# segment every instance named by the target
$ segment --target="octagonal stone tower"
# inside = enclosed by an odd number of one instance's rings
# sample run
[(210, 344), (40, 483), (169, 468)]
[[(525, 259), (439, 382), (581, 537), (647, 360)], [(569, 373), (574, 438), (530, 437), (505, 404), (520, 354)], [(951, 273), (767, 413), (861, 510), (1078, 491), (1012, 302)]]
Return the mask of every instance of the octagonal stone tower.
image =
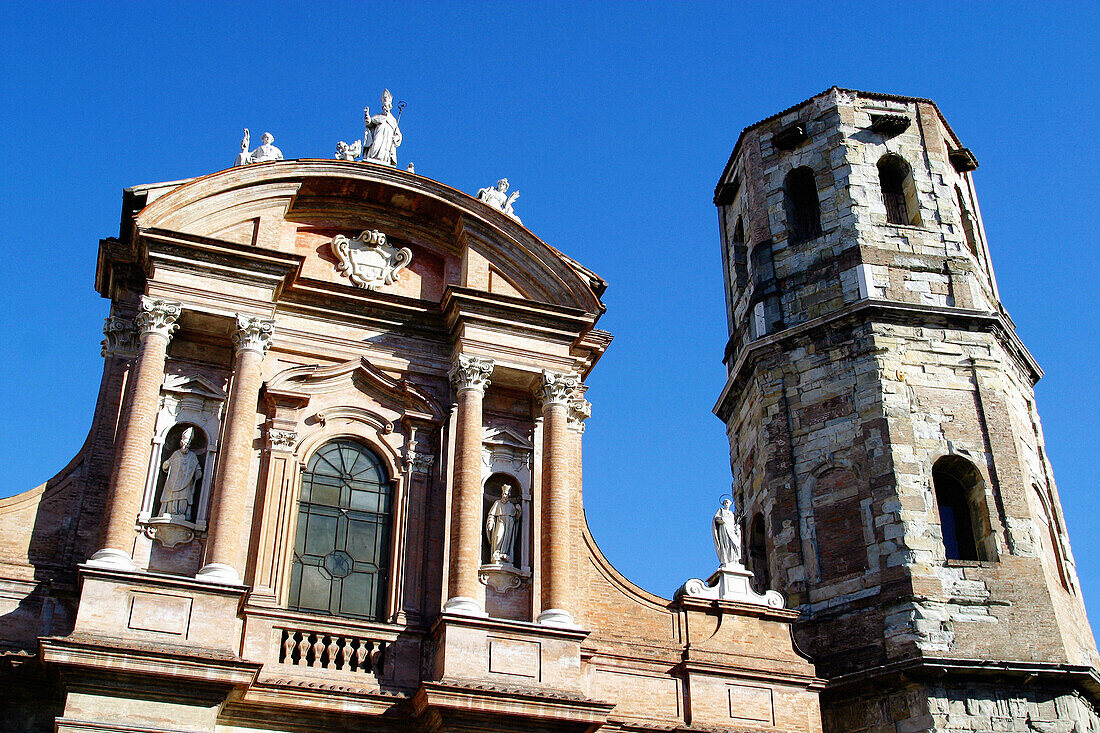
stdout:
[(742, 131), (717, 188), (730, 338), (724, 355), (729, 377), (715, 410), (727, 426), (737, 504), (745, 509), (749, 559), (758, 585), (781, 590), (803, 615), (796, 637), (829, 682), (823, 701), (825, 731), (932, 730), (1017, 730), (1027, 723), (1079, 721), (1081, 729), (1095, 730), (1097, 650), (1088, 624), (1032, 389), (1042, 373), (1000, 303), (972, 180), (977, 163), (931, 101), (833, 88)]

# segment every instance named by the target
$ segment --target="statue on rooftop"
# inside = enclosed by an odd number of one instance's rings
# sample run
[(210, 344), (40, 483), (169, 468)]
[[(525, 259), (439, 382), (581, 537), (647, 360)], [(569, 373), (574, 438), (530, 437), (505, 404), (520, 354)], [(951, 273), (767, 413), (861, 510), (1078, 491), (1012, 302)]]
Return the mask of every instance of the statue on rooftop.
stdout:
[(392, 95), (387, 88), (381, 97), (382, 107), (382, 113), (371, 117), (369, 107), (364, 109), (364, 118), (366, 133), (364, 143), (366, 149), (363, 155), (364, 160), (396, 167), (397, 163), (397, 148), (402, 142), (402, 136), (398, 124), (399, 120), (392, 115), (393, 99)]
[(712, 527), (715, 546), (719, 559), (721, 568), (742, 565), (742, 533), (739, 518), (732, 509), (732, 499), (724, 498), (721, 503), (713, 518)]
[(274, 137), (266, 131), (261, 138), (261, 146), (249, 153), (250, 135), (249, 129), (245, 127), (243, 138), (241, 142), (241, 151), (233, 165), (239, 166), (270, 161), (284, 160), (283, 155), (280, 149), (273, 145)]
[(363, 150), (362, 141), (356, 140), (349, 144), (343, 141), (338, 142), (336, 147), (335, 160), (355, 161), (361, 155)]
[(511, 195), (507, 194), (509, 183), (507, 178), (501, 178), (493, 188), (483, 188), (478, 191), (477, 199), (503, 212), (521, 224), (519, 217), (514, 213), (513, 205), (520, 195), (518, 191), (514, 191)]

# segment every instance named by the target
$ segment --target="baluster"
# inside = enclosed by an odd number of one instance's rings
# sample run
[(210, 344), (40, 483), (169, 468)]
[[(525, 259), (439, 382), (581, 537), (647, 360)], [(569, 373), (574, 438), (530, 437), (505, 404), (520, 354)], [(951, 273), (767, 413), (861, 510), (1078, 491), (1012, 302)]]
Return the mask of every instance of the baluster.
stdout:
[(319, 667), (323, 666), (322, 657), (325, 649), (324, 638), (323, 634), (313, 634), (314, 641), (312, 646), (313, 654), (313, 658), (311, 664), (314, 667)]
[(351, 671), (352, 647), (353, 639), (346, 637), (343, 638), (343, 643), (340, 648), (340, 668), (345, 671)]
[(358, 640), (355, 651), (356, 665), (358, 671), (367, 671), (364, 664), (369, 652), (365, 642), (362, 640)]
[(338, 648), (337, 641), (338, 637), (330, 635), (327, 650), (327, 657), (326, 668), (331, 669), (336, 669), (338, 666), (338, 661), (337, 654)]
[(293, 653), (296, 647), (295, 634), (285, 628), (282, 632), (282, 642), (281, 646), (282, 652), (281, 662), (289, 664), (293, 664)]
[(383, 642), (378, 642), (372, 656), (372, 671), (376, 676), (381, 677), (383, 669), (383, 663), (385, 646)]
[(295, 663), (299, 665), (306, 666), (308, 663), (308, 654), (310, 647), (310, 642), (308, 636), (305, 632), (298, 633), (299, 639), (297, 646), (298, 650), (298, 658)]

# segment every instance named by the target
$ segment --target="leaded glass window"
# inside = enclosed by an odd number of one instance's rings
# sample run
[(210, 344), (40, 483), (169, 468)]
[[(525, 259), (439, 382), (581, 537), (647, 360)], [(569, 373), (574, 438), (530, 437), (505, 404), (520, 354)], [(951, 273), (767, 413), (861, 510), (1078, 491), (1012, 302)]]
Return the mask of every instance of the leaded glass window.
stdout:
[(303, 475), (291, 580), (289, 609), (368, 619), (379, 619), (384, 612), (388, 573), (392, 504), (391, 484), (382, 462), (371, 450), (354, 440), (343, 438), (325, 444), (313, 455)]

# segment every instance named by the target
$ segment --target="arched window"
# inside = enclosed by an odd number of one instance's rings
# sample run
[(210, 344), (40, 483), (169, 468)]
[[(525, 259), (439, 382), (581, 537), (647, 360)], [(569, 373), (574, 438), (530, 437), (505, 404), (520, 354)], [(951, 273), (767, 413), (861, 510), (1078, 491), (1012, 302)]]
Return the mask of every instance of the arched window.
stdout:
[(390, 480), (380, 459), (361, 443), (347, 437), (325, 443), (311, 458), (303, 475), (291, 580), (289, 608), (293, 610), (379, 620), (384, 616), (389, 564), (392, 503)]
[(934, 464), (932, 474), (946, 559), (963, 560), (981, 560), (979, 538), (985, 528), (984, 513), (979, 509), (981, 477), (972, 464), (958, 456), (944, 456)]
[(741, 216), (738, 216), (732, 240), (733, 260), (735, 280), (738, 290), (742, 290), (746, 286), (748, 279), (748, 268), (747, 264), (748, 254), (748, 250), (745, 238), (743, 220)]
[(878, 161), (878, 168), (881, 191), (889, 223), (899, 225), (918, 225), (920, 221), (915, 188), (910, 167), (902, 157), (889, 153)]
[(770, 574), (768, 564), (765, 527), (765, 521), (762, 513), (757, 513), (753, 519), (750, 530), (749, 555), (750, 567), (754, 575), (752, 583), (754, 590), (759, 593), (763, 593), (770, 588)]
[(784, 182), (784, 202), (787, 220), (788, 236), (791, 243), (795, 244), (811, 240), (821, 235), (820, 207), (815, 177), (812, 168), (800, 167), (788, 172)]
[(968, 247), (975, 258), (979, 257), (979, 252), (974, 218), (967, 205), (966, 198), (960, 187), (956, 185), (955, 188), (957, 204), (966, 241)]

